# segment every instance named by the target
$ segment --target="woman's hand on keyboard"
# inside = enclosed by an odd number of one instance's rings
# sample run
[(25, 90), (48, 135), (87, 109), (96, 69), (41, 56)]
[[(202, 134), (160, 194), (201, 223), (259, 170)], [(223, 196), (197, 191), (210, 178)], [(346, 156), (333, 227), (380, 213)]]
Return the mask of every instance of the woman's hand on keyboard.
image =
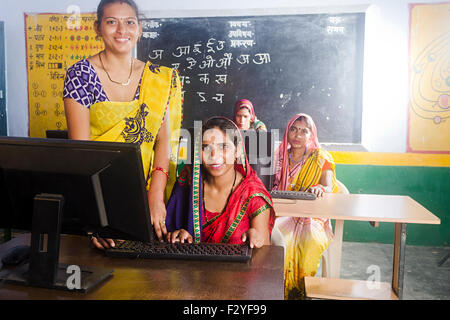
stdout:
[(108, 249), (112, 247), (115, 247), (115, 243), (113, 239), (106, 239), (93, 236), (92, 238), (91, 236), (91, 243), (98, 249), (103, 250)]
[(180, 229), (172, 232), (168, 232), (167, 237), (168, 242), (170, 243), (174, 243), (178, 242), (185, 243), (185, 242), (189, 243), (193, 243), (193, 238), (190, 234), (189, 232), (184, 229)]
[(308, 189), (308, 192), (310, 192), (314, 194), (318, 197), (322, 197), (325, 192), (325, 190), (323, 186), (319, 184), (313, 186)]

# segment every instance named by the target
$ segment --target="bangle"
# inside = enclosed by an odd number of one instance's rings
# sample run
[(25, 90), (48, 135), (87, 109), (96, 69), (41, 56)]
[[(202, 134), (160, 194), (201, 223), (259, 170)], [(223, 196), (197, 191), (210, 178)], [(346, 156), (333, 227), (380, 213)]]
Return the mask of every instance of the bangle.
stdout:
[(317, 187), (321, 188), (324, 193), (326, 192), (324, 187), (320, 184), (316, 184), (311, 187)]
[(153, 172), (157, 170), (163, 172), (166, 176), (168, 180), (169, 178), (169, 172), (166, 170), (160, 167), (156, 167), (152, 169), (151, 174), (153, 174)]

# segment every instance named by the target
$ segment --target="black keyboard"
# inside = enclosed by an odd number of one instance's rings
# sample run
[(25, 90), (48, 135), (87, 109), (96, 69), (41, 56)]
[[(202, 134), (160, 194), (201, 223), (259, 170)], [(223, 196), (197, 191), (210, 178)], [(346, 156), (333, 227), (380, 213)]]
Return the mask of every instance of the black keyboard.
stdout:
[(115, 247), (106, 250), (106, 255), (112, 257), (133, 258), (156, 259), (171, 259), (194, 260), (207, 260), (244, 262), (249, 260), (252, 255), (252, 249), (246, 244), (226, 244), (204, 243), (193, 244), (187, 243), (173, 243), (162, 242), (147, 243), (127, 240), (125, 241), (117, 242)]
[(270, 194), (273, 199), (278, 198), (285, 199), (306, 200), (314, 200), (316, 199), (316, 195), (312, 193), (308, 192), (293, 191), (283, 190), (274, 190), (270, 191)]

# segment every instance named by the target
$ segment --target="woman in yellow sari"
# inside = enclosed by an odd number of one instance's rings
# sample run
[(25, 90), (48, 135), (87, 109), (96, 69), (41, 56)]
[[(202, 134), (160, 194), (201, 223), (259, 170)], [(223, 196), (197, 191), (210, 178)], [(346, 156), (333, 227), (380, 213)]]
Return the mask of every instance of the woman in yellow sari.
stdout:
[[(326, 151), (320, 148), (317, 136), (317, 130), (312, 118), (308, 115), (300, 113), (291, 118), (286, 128), (283, 139), (276, 153), (276, 173), (272, 189), (311, 192), (320, 197), (325, 192), (335, 193), (338, 189), (335, 176), (335, 166), (332, 156)], [(330, 220), (324, 219), (287, 217), (276, 218), (276, 225), (283, 235), (286, 243), (285, 262), (285, 299), (304, 299), (304, 285), (303, 280), (304, 276), (314, 276), (320, 264), (320, 260), (323, 252), (327, 247), (333, 236)]]
[[(142, 34), (142, 26), (139, 20), (138, 8), (133, 0), (102, 0), (98, 6), (97, 17), (94, 27), (97, 33), (103, 40), (105, 49), (92, 57), (77, 62), (67, 70), (64, 86), (63, 95), (69, 138), (73, 139), (135, 143), (140, 145), (147, 188), (151, 217), (158, 238), (162, 240), (167, 232), (165, 225), (165, 202), (169, 198), (175, 179), (179, 135), (182, 113), (181, 84), (177, 72), (172, 69), (140, 61), (132, 57), (132, 50)], [(92, 242), (99, 249), (115, 245), (111, 239), (94, 238)]]

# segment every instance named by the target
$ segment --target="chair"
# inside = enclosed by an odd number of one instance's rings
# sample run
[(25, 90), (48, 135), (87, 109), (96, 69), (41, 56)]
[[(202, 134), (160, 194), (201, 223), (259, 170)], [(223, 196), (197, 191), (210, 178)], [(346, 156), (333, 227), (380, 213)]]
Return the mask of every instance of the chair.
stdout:
[[(336, 220), (335, 227), (334, 238), (322, 255), (322, 277), (340, 278), (341, 249), (342, 251), (343, 226), (344, 220)], [(349, 192), (345, 185), (340, 181), (336, 179), (337, 184), (338, 188), (338, 193), (349, 194)]]
[(283, 234), (281, 232), (278, 227), (276, 223), (275, 222), (271, 235), (271, 245), (280, 246), (282, 246), (284, 250), (285, 252), (286, 250), (286, 245)]

